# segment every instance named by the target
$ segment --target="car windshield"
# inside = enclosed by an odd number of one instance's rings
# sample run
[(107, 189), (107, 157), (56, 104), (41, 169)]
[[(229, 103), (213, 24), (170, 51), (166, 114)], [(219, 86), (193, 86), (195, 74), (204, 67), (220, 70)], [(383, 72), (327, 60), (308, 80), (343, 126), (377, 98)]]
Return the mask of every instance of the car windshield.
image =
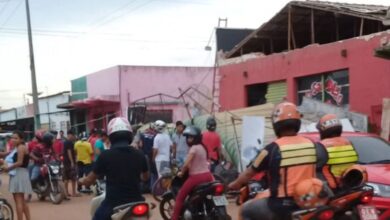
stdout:
[(386, 163), (390, 163), (390, 144), (379, 138), (375, 137), (360, 136), (356, 136), (354, 137), (347, 137), (352, 143), (356, 149), (359, 155), (359, 162), (365, 164)]

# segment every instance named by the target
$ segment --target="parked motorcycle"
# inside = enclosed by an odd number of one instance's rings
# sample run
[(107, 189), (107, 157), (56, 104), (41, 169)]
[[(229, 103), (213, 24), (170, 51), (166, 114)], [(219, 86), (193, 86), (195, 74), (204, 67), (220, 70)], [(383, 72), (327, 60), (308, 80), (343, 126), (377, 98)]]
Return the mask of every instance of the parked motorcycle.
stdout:
[[(180, 215), (180, 219), (185, 220), (190, 220), (194, 219), (199, 220), (230, 220), (231, 218), (227, 213), (226, 208), (228, 201), (224, 195), (225, 189), (224, 185), (219, 181), (216, 181), (208, 183), (202, 184), (198, 186), (190, 193), (185, 201)], [(164, 194), (161, 202), (159, 207), (160, 213), (164, 220), (168, 220), (171, 219), (173, 213), (175, 197), (176, 197), (180, 188), (183, 184), (186, 178), (175, 177), (172, 182), (172, 186), (170, 191)]]
[[(151, 211), (155, 206), (154, 204), (150, 204), (146, 202), (136, 202), (132, 203), (129, 203), (118, 206), (114, 208), (114, 213), (111, 217), (112, 220), (149, 220), (151, 216)], [(105, 198), (105, 185), (104, 181), (98, 180), (92, 188), (92, 190), (95, 196), (91, 202), (91, 208), (90, 213), (92, 218), (94, 216), (97, 209)]]
[(33, 190), (37, 195), (40, 200), (45, 200), (46, 197), (49, 197), (50, 201), (54, 204), (59, 204), (65, 199), (64, 187), (62, 183), (61, 172), (61, 162), (59, 161), (50, 159), (49, 156), (44, 156), (45, 163), (41, 166), (40, 175), (37, 180), (35, 184), (33, 184)]

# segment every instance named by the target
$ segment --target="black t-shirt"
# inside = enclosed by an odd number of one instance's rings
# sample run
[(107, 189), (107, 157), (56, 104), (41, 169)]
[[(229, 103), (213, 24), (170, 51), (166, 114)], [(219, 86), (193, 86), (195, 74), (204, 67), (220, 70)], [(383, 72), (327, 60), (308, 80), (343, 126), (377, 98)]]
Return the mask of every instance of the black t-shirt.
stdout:
[(74, 163), (76, 160), (76, 154), (74, 148), (74, 143), (72, 141), (66, 140), (64, 143), (63, 153), (64, 157), (64, 158), (63, 162), (65, 166), (70, 166), (71, 164), (70, 158), (69, 158), (68, 154), (68, 150), (71, 150), (71, 152), (73, 159)]
[(143, 201), (144, 199), (141, 194), (140, 185), (140, 175), (148, 171), (148, 167), (146, 159), (142, 152), (132, 147), (116, 147), (112, 146), (112, 148), (101, 153), (101, 154), (95, 164), (93, 171), (99, 176), (106, 176), (107, 183), (106, 194), (106, 202), (113, 206), (116, 206), (132, 202)]

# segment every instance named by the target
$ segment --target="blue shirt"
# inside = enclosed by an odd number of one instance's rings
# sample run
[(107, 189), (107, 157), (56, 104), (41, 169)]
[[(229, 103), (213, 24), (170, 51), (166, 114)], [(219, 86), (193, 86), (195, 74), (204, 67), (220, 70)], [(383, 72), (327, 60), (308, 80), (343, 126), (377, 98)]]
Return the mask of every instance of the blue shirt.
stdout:
[[(100, 150), (100, 154), (101, 153), (105, 150), (103, 141), (101, 140), (103, 139), (98, 139), (95, 143), (95, 149), (99, 149)], [(99, 157), (99, 155), (95, 155), (94, 160), (95, 161), (97, 161), (98, 157)]]

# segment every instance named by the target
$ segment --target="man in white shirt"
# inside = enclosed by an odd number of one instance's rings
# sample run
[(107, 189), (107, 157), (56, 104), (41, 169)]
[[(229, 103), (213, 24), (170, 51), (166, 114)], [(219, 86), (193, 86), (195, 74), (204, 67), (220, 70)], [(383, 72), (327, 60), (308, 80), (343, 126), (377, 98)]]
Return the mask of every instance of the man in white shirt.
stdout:
[(158, 177), (161, 177), (162, 173), (162, 171), (166, 168), (170, 169), (170, 158), (171, 148), (173, 144), (170, 137), (165, 131), (166, 123), (160, 120), (155, 121), (155, 128), (158, 133), (155, 138), (154, 140), (153, 149), (153, 160), (155, 161), (158, 174)]

